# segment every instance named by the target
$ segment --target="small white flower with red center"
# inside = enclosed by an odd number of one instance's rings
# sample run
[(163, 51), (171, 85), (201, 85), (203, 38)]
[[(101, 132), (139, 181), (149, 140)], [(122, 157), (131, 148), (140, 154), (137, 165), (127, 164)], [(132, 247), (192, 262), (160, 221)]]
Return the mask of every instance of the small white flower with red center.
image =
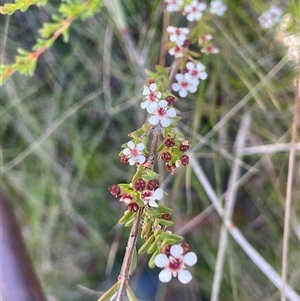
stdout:
[(279, 22), (281, 17), (283, 13), (283, 10), (279, 7), (275, 5), (272, 5), (269, 10), (270, 13), (273, 21), (274, 23), (274, 24)]
[(279, 22), (283, 12), (280, 8), (274, 5), (272, 5), (268, 11), (262, 13), (262, 14), (258, 19), (259, 22), (261, 27), (266, 28), (270, 28), (275, 24)]
[(210, 40), (214, 39), (214, 35), (210, 34), (205, 34), (207, 35), (200, 35), (198, 39), (198, 41), (199, 45), (203, 45), (204, 44), (208, 41), (212, 41)]
[(201, 48), (201, 52), (207, 54), (217, 54), (219, 53), (219, 49), (218, 48), (213, 46), (214, 45), (209, 45), (203, 48)]
[(188, 72), (192, 77), (197, 78), (203, 80), (205, 80), (207, 78), (207, 74), (204, 70), (206, 69), (204, 65), (202, 63), (198, 63), (195, 65), (194, 63), (190, 62), (189, 61), (186, 65), (186, 67), (188, 70)]
[(165, 0), (166, 5), (167, 5), (166, 7), (167, 11), (172, 12), (176, 11), (180, 11), (182, 4), (183, 6), (184, 1), (182, 0)]
[(157, 188), (155, 191), (147, 190), (143, 191), (141, 194), (141, 198), (144, 203), (147, 204), (152, 207), (158, 207), (158, 204), (154, 201), (159, 200), (161, 200), (163, 197), (163, 191), (161, 188)]
[(172, 118), (176, 116), (176, 110), (173, 108), (168, 108), (168, 103), (166, 100), (162, 100), (158, 103), (158, 107), (156, 111), (157, 112), (153, 112), (154, 115), (149, 118), (148, 120), (151, 125), (156, 125), (160, 123), (162, 127), (168, 127), (171, 123), (170, 117), (171, 118)]
[(158, 103), (159, 99), (161, 96), (161, 92), (156, 92), (157, 86), (155, 83), (151, 83), (149, 87), (145, 86), (144, 85), (143, 94), (147, 100), (141, 103), (141, 108), (144, 109), (148, 109), (146, 110), (150, 113), (156, 110)]
[(217, 14), (218, 16), (222, 16), (227, 9), (227, 6), (220, 0), (213, 0), (212, 2), (211, 0), (210, 7), (210, 12), (214, 14)]
[(142, 143), (138, 143), (136, 146), (132, 141), (129, 141), (127, 144), (128, 148), (126, 148), (123, 150), (123, 154), (129, 159), (128, 161), (130, 165), (134, 165), (137, 162), (141, 164), (145, 162), (146, 159), (144, 155), (141, 153), (145, 147), (146, 146)]
[(170, 53), (168, 54), (175, 56), (173, 57), (177, 58), (183, 57), (183, 48), (177, 45), (173, 46), (175, 47), (170, 48), (168, 52)]
[(166, 254), (158, 254), (155, 258), (155, 264), (157, 267), (164, 268), (158, 275), (160, 281), (166, 283), (170, 281), (172, 277), (178, 277), (179, 281), (184, 284), (188, 283), (192, 280), (192, 276), (190, 272), (186, 270), (186, 265), (191, 266), (195, 265), (197, 261), (197, 255), (193, 252), (189, 252), (183, 255), (183, 248), (179, 245), (173, 245), (170, 249), (170, 254), (169, 258)]
[(121, 203), (122, 202), (128, 206), (130, 204), (134, 203), (133, 197), (131, 195), (127, 194), (123, 194), (120, 199)]
[(196, 0), (193, 0), (190, 4), (184, 7), (184, 12), (187, 13), (187, 20), (191, 22), (195, 21), (196, 20), (200, 20), (202, 16), (202, 10), (203, 12), (206, 8), (206, 4), (204, 2), (200, 2)]
[(199, 80), (195, 78), (192, 77), (191, 74), (187, 73), (183, 74), (176, 74), (176, 76), (175, 77), (178, 82), (179, 83), (173, 83), (172, 85), (172, 89), (177, 92), (179, 92), (180, 97), (186, 97), (188, 92), (193, 93), (194, 93), (197, 91), (197, 87), (199, 83)]
[(174, 42), (179, 46), (183, 46), (184, 43), (187, 38), (187, 36), (189, 33), (189, 29), (187, 28), (180, 28), (172, 26), (168, 26), (167, 29), (167, 30), (170, 34), (170, 41)]

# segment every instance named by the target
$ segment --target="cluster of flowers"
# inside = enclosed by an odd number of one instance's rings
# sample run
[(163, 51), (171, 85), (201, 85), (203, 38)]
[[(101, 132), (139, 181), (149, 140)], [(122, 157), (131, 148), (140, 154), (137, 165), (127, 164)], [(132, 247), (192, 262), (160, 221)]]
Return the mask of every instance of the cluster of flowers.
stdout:
[(189, 149), (189, 143), (187, 140), (178, 142), (177, 139), (174, 139), (170, 137), (166, 137), (164, 141), (164, 146), (160, 153), (160, 157), (164, 162), (165, 160), (165, 167), (168, 172), (172, 174), (174, 173), (175, 169), (182, 165), (185, 166), (189, 163), (189, 157), (183, 153)]
[(280, 22), (281, 17), (283, 13), (283, 10), (277, 6), (276, 5), (272, 5), (269, 10), (264, 12), (259, 16), (258, 20), (261, 27), (266, 28), (270, 28), (274, 25)]
[(126, 185), (112, 185), (108, 188), (111, 194), (116, 197), (121, 196), (119, 200), (126, 205), (130, 211), (136, 212), (140, 206), (138, 204), (140, 200), (142, 201), (144, 206), (159, 207), (155, 200), (162, 200), (164, 192), (159, 186), (159, 182), (157, 179), (153, 179), (146, 181), (142, 178), (140, 178), (135, 181), (133, 185), (132, 184)]
[[(166, 8), (169, 12), (181, 11), (184, 16), (186, 16), (187, 20), (191, 22), (200, 20), (203, 14), (207, 7), (206, 3), (202, 0), (195, 0), (187, 2), (183, 0), (165, 0)], [(210, 11), (212, 14), (216, 14), (219, 16), (223, 15), (227, 8), (227, 6), (221, 1), (223, 0), (212, 0), (210, 3)]]

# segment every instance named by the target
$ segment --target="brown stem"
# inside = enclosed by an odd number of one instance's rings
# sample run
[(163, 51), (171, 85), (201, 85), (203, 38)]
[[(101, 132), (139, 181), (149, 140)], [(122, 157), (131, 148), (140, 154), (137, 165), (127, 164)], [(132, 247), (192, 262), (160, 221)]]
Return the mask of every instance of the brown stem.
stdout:
[(137, 237), (141, 220), (142, 213), (143, 209), (144, 208), (140, 207), (136, 214), (136, 216), (133, 224), (131, 230), (128, 240), (124, 257), (121, 270), (119, 277), (119, 281), (120, 283), (117, 294), (116, 301), (121, 301), (123, 300), (124, 292), (130, 276), (129, 271), (134, 251), (136, 244)]

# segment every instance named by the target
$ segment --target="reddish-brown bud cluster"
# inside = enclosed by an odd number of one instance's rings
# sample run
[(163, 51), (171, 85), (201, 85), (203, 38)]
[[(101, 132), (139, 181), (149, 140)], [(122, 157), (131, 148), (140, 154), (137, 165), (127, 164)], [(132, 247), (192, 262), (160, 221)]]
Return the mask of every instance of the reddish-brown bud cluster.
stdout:
[(180, 160), (181, 160), (181, 164), (184, 166), (188, 165), (189, 161), (189, 157), (187, 155), (183, 155)]
[(173, 138), (167, 137), (164, 142), (165, 146), (167, 146), (169, 148), (173, 147), (175, 144), (175, 142)]
[(188, 243), (184, 242), (181, 244), (181, 246), (183, 249), (183, 254), (186, 254), (190, 249), (190, 247)]
[(175, 164), (169, 165), (170, 164), (166, 164), (165, 167), (168, 172), (172, 175), (173, 175), (176, 168)]
[(171, 254), (170, 253), (171, 245), (167, 245), (162, 249), (162, 253), (163, 253), (167, 256), (169, 257)]
[(188, 141), (186, 141), (182, 142), (179, 146), (179, 150), (183, 152), (187, 151), (190, 147), (188, 143)]
[(128, 206), (130, 204), (134, 203), (133, 197), (131, 195), (127, 194), (123, 194), (120, 199), (120, 201), (124, 203), (124, 204)]
[(190, 46), (190, 39), (186, 39), (184, 42), (184, 43), (182, 47), (187, 48)]
[(146, 182), (141, 178), (139, 178), (134, 184), (135, 189), (138, 191), (143, 191), (146, 187)]
[(127, 164), (129, 160), (125, 155), (124, 155), (120, 157), (120, 162), (123, 164)]
[(170, 153), (171, 152), (163, 152), (161, 155), (161, 159), (166, 162), (167, 162), (171, 161), (172, 157)]
[(137, 212), (139, 208), (139, 206), (135, 203), (132, 203), (128, 204), (128, 210), (135, 212)]
[(175, 97), (171, 95), (167, 96), (165, 99), (168, 103), (169, 106), (172, 106), (175, 102)]
[(120, 195), (121, 191), (120, 187), (117, 185), (112, 185), (108, 188), (111, 194), (116, 197), (119, 195)]
[(147, 185), (147, 188), (152, 191), (155, 191), (159, 186), (159, 181), (156, 179), (153, 179), (149, 180), (149, 181)]
[(162, 215), (161, 218), (165, 220), (171, 220), (171, 215), (166, 213)]

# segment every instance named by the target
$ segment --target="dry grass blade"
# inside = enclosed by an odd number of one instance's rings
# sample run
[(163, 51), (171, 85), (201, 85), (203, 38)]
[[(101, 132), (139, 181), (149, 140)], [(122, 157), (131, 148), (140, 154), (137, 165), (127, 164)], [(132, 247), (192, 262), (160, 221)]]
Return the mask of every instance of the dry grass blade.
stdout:
[(295, 96), (294, 109), (292, 129), (291, 138), (291, 146), (289, 158), (288, 174), (287, 179), (286, 199), (285, 204), (284, 230), (283, 241), (282, 266), (282, 282), (283, 284), (281, 297), (281, 301), (286, 301), (285, 289), (286, 290), (287, 273), (288, 257), (288, 245), (290, 229), (290, 219), (291, 213), (292, 193), (293, 181), (295, 158), (295, 152), (297, 131), (298, 125), (299, 109), (300, 87), (300, 53), (299, 51), (298, 68), (298, 74), (297, 78)]
[[(250, 123), (250, 113), (246, 112), (243, 117), (239, 131), (236, 140), (235, 144), (236, 156), (236, 160), (234, 161), (228, 183), (228, 188), (225, 197), (225, 213), (224, 220), (225, 224), (230, 223), (235, 203), (238, 186), (234, 184), (238, 181), (240, 170), (239, 160), (240, 158), (240, 151), (244, 146), (248, 132)], [(212, 287), (212, 292), (211, 301), (217, 301), (219, 298), (220, 289), (221, 285), (223, 270), (227, 246), (227, 232), (226, 225), (222, 224), (221, 228), (217, 258), (214, 277)]]
[[(226, 226), (231, 235), (253, 262), (265, 275), (280, 291), (284, 287), (282, 281), (279, 275), (269, 263), (255, 250), (242, 234), (236, 226), (234, 226), (231, 222), (227, 222)], [(218, 198), (215, 192), (204, 173), (198, 162), (195, 158), (191, 152), (190, 156), (190, 160), (192, 168), (195, 173), (198, 180), (201, 184), (209, 197), (212, 203), (215, 207), (217, 212), (219, 213), (222, 218), (223, 214), (223, 211), (219, 203)], [(300, 297), (288, 284), (285, 290), (285, 294), (289, 299), (291, 301), (299, 301)]]

